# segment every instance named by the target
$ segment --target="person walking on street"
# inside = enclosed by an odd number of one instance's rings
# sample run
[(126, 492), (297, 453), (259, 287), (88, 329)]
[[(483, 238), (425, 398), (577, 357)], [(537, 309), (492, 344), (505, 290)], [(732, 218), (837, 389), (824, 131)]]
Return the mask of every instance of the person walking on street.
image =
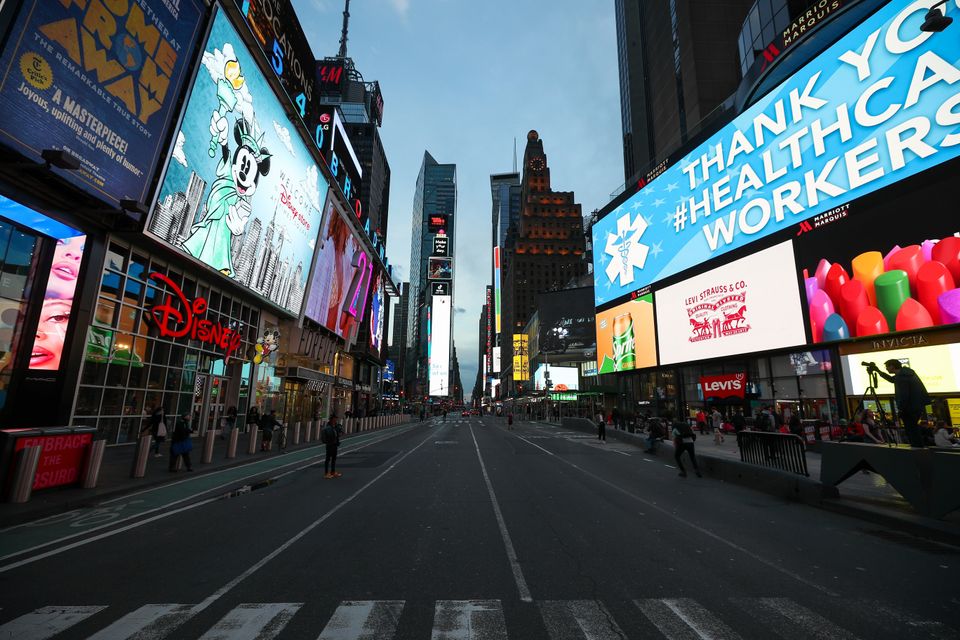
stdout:
[(881, 377), (894, 384), (896, 405), (910, 446), (914, 448), (921, 448), (925, 446), (923, 437), (919, 422), (926, 410), (926, 405), (930, 404), (930, 398), (924, 385), (917, 374), (909, 367), (905, 367), (898, 359), (891, 359), (884, 363), (887, 373), (880, 371), (875, 365), (871, 365), (868, 370), (876, 373)]
[(272, 440), (273, 432), (277, 425), (279, 424), (275, 416), (275, 410), (271, 410), (268, 414), (260, 418), (261, 438), (261, 451), (266, 451), (272, 448)]
[(342, 431), (340, 427), (337, 423), (336, 414), (331, 414), (321, 433), (321, 439), (325, 447), (324, 478), (329, 479), (342, 477), (342, 474), (336, 471), (336, 461), (338, 448)]
[(606, 441), (606, 420), (601, 410), (596, 416), (598, 432), (598, 440), (605, 443)]
[(153, 437), (154, 457), (162, 457), (160, 451), (161, 443), (166, 440), (167, 433), (165, 412), (162, 406), (157, 406), (152, 412), (148, 421), (139, 434), (142, 436), (148, 433)]
[(248, 430), (255, 426), (259, 428), (260, 420), (261, 417), (257, 406), (252, 406), (248, 412), (247, 417), (247, 426)]
[(731, 420), (734, 429), (737, 446), (739, 447), (739, 436), (742, 431), (746, 429), (746, 421), (743, 415), (742, 409), (737, 409)]
[(507, 417), (508, 430), (513, 430), (513, 414), (512, 412), (508, 412)]
[(178, 417), (171, 439), (169, 471), (174, 473), (177, 469), (177, 463), (178, 459), (182, 458), (188, 472), (193, 472), (190, 454), (193, 447), (191, 435), (193, 431), (192, 423), (193, 419), (189, 413)]
[(697, 413), (695, 418), (697, 425), (697, 427), (701, 434), (705, 434), (707, 419), (705, 412), (701, 408)]
[(696, 460), (694, 444), (696, 437), (688, 422), (684, 421), (674, 421), (673, 426), (672, 433), (674, 441), (676, 464), (680, 470), (679, 477), (688, 477), (681, 459), (683, 452), (688, 452), (693, 468), (697, 477), (702, 477)]
[(725, 441), (723, 433), (723, 416), (715, 407), (711, 415), (712, 428), (714, 433), (714, 443), (719, 445)]

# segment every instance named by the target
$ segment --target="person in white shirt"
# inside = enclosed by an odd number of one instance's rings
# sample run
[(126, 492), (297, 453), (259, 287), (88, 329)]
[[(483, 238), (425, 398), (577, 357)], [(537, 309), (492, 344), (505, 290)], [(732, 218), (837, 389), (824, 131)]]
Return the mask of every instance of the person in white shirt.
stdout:
[(936, 430), (934, 434), (934, 443), (937, 448), (946, 448), (951, 449), (956, 448), (960, 448), (960, 440), (955, 436), (952, 428), (944, 421), (938, 421)]

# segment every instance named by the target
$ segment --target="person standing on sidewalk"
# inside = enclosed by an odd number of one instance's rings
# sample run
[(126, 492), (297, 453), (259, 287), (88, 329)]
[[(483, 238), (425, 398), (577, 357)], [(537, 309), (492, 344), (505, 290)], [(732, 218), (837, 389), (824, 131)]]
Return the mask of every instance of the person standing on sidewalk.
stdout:
[(223, 420), (223, 428), (220, 435), (220, 439), (226, 439), (235, 426), (237, 417), (237, 410), (235, 406), (231, 406), (227, 410)]
[(163, 407), (158, 405), (152, 412), (147, 423), (140, 433), (141, 437), (148, 433), (153, 437), (154, 457), (162, 457), (160, 450), (161, 445), (165, 440), (167, 435), (166, 420), (166, 416)]
[(716, 407), (714, 409), (711, 415), (712, 428), (714, 433), (714, 444), (721, 444), (724, 442), (723, 427), (723, 416)]
[(675, 421), (673, 424), (672, 434), (674, 439), (675, 455), (676, 464), (680, 470), (679, 477), (688, 477), (681, 459), (681, 457), (684, 451), (688, 452), (693, 468), (697, 477), (702, 477), (698, 465), (695, 455), (694, 443), (696, 436), (687, 421)]
[(597, 420), (598, 436), (598, 440), (606, 443), (606, 421), (602, 411), (597, 413), (596, 420)]
[(746, 421), (742, 409), (738, 408), (734, 414), (731, 420), (735, 433), (736, 443), (739, 448), (739, 439), (740, 433), (746, 429)]
[(177, 469), (177, 464), (178, 458), (182, 458), (188, 472), (193, 472), (190, 455), (193, 447), (191, 435), (193, 431), (192, 422), (193, 420), (191, 414), (184, 414), (177, 419), (171, 440), (169, 471), (174, 473)]
[(335, 470), (338, 447), (340, 442), (341, 429), (337, 423), (336, 414), (331, 414), (321, 433), (321, 439), (325, 446), (324, 479), (340, 478), (343, 475)]

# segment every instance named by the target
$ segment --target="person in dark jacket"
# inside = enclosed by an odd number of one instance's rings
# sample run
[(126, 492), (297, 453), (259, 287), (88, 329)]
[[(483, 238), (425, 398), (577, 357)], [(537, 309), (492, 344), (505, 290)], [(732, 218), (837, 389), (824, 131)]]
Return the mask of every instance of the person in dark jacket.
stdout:
[(270, 449), (272, 445), (272, 438), (274, 429), (279, 425), (275, 415), (275, 410), (271, 410), (268, 414), (263, 416), (260, 418), (261, 440), (261, 451), (265, 451)]
[(153, 437), (154, 453), (154, 457), (162, 457), (160, 451), (161, 443), (165, 441), (167, 433), (166, 422), (166, 416), (163, 407), (158, 405), (151, 413), (149, 420), (140, 433), (141, 436), (148, 433)]
[(192, 442), (191, 435), (193, 431), (192, 423), (193, 419), (189, 413), (178, 417), (171, 439), (169, 472), (175, 472), (178, 458), (182, 458), (186, 467), (187, 471), (193, 471), (190, 455), (192, 448)]
[(342, 474), (336, 471), (336, 458), (342, 432), (342, 428), (339, 425), (335, 414), (331, 414), (326, 424), (321, 432), (321, 439), (325, 446), (324, 478), (329, 479), (342, 477)]
[(910, 446), (916, 448), (921, 448), (925, 446), (923, 437), (919, 424), (920, 419), (925, 415), (926, 405), (930, 403), (930, 398), (924, 385), (915, 371), (908, 367), (903, 366), (899, 360), (891, 359), (884, 363), (887, 373), (882, 372), (876, 366), (872, 365), (867, 370), (877, 373), (881, 377), (894, 384), (895, 392), (895, 398), (900, 417)]

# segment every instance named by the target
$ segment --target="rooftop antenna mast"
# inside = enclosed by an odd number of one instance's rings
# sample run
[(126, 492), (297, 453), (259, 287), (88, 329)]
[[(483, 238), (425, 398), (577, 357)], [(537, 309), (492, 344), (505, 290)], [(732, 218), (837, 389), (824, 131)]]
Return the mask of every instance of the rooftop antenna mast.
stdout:
[(517, 156), (516, 141), (516, 137), (514, 137), (513, 154), (513, 173), (517, 173)]
[(348, 28), (350, 14), (349, 11), (350, 0), (345, 0), (345, 8), (343, 12), (343, 23), (340, 42), (340, 46), (338, 54), (338, 58), (347, 58), (347, 52)]

